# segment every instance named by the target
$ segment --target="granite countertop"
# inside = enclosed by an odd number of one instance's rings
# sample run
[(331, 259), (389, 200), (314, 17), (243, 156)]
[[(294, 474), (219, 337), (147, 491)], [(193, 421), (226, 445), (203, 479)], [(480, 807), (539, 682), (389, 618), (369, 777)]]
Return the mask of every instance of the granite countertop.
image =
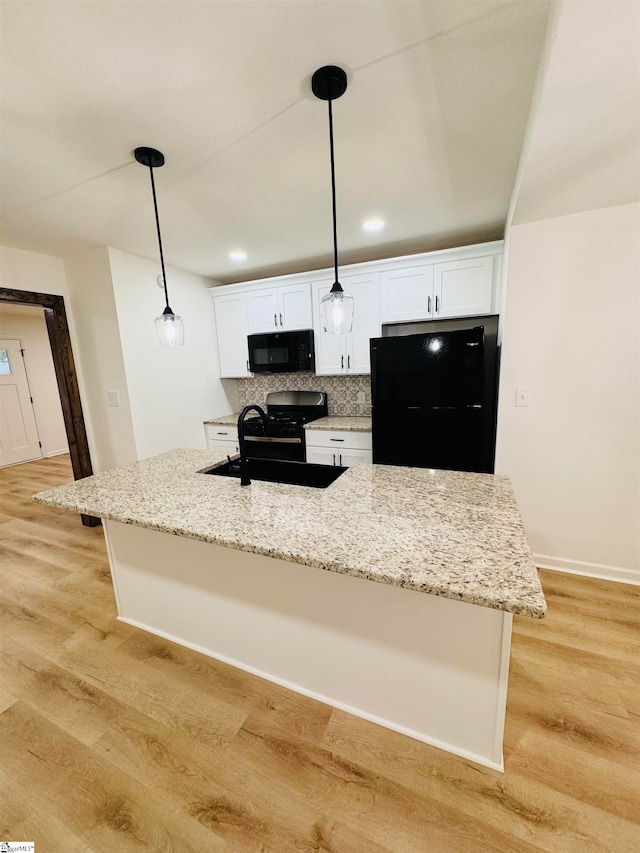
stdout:
[(239, 412), (234, 414), (224, 415), (219, 417), (204, 421), (204, 424), (217, 425), (233, 426), (237, 426), (238, 416), (239, 418)]
[(226, 460), (223, 452), (199, 450), (175, 450), (120, 468), (111, 470), (37, 494), (34, 500), (61, 508), (188, 537), (465, 602), (540, 618), (546, 614), (546, 604), (509, 478), (501, 476), (374, 465), (353, 465), (326, 490), (254, 481), (250, 487), (240, 487), (238, 479), (210, 476), (199, 472)]
[(329, 416), (310, 422), (304, 426), (306, 430), (333, 430), (346, 431), (369, 432), (372, 430), (372, 426), (371, 417), (345, 416)]

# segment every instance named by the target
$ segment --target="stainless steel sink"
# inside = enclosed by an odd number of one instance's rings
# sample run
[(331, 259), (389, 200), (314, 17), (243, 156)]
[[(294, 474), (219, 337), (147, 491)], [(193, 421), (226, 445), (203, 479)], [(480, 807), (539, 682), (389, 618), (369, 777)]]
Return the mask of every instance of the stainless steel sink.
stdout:
[[(348, 469), (344, 467), (282, 460), (248, 458), (247, 463), (250, 480), (273, 482), (319, 488), (326, 488), (330, 485)], [(203, 472), (210, 475), (240, 478), (240, 465), (239, 460), (232, 460)]]

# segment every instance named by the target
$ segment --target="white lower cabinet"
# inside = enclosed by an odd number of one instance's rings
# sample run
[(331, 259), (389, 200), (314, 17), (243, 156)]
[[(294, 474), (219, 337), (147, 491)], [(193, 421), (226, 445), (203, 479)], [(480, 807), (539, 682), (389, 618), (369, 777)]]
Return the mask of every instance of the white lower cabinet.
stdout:
[(230, 456), (239, 453), (239, 447), (237, 427), (212, 424), (205, 424), (205, 430), (207, 449), (212, 449), (226, 451)]
[(350, 467), (355, 464), (372, 464), (372, 432), (335, 431), (329, 430), (306, 430), (306, 461), (312, 463)]

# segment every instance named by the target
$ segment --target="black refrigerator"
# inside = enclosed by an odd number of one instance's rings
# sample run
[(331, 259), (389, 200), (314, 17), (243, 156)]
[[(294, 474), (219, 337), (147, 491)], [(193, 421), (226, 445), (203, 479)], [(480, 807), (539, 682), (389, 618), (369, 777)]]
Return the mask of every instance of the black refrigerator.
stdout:
[(371, 366), (373, 463), (491, 473), (494, 469), (495, 444), (497, 352), (497, 316), (491, 316), (451, 321), (437, 321), (405, 327), (410, 330), (426, 329), (417, 334), (402, 334), (402, 327), (385, 327), (388, 336), (371, 340)]

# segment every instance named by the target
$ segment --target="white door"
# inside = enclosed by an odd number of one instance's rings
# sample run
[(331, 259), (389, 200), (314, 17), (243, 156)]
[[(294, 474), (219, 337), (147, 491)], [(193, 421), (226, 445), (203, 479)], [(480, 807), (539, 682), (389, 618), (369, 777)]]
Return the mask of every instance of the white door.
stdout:
[(315, 358), (316, 364), (315, 371), (316, 375), (332, 375), (345, 373), (347, 360), (346, 343), (346, 335), (337, 335), (324, 332), (320, 312), (320, 301), (331, 289), (333, 282), (326, 280), (312, 283), (313, 317)]
[(300, 283), (278, 287), (279, 306), (278, 319), (282, 330), (302, 330), (311, 329), (313, 324), (311, 300), (311, 289), (309, 281)]
[(214, 297), (215, 316), (221, 378), (233, 378), (250, 376), (247, 336), (248, 332), (246, 293), (240, 293)]
[(372, 275), (346, 276), (342, 282), (344, 290), (354, 297), (354, 312), (352, 333), (346, 335), (347, 353), (347, 372), (353, 374), (370, 374), (370, 338), (381, 336), (379, 294), (377, 274)]
[(483, 257), (462, 261), (455, 261), (434, 265), (434, 316), (441, 317), (466, 316), (489, 313), (491, 309), (493, 271), (493, 257)]
[(380, 282), (381, 318), (382, 322), (404, 322), (414, 320), (422, 320), (430, 318), (433, 313), (433, 278), (434, 272), (433, 265), (425, 265), (405, 268), (389, 272), (380, 272)]
[(263, 290), (248, 292), (247, 296), (249, 325), (249, 334), (261, 334), (279, 331), (281, 327), (280, 318), (280, 307), (278, 301), (278, 291), (276, 287)]
[(0, 467), (19, 463), (38, 458), (42, 456), (21, 348), (21, 342), (16, 339), (2, 339), (0, 343)]

